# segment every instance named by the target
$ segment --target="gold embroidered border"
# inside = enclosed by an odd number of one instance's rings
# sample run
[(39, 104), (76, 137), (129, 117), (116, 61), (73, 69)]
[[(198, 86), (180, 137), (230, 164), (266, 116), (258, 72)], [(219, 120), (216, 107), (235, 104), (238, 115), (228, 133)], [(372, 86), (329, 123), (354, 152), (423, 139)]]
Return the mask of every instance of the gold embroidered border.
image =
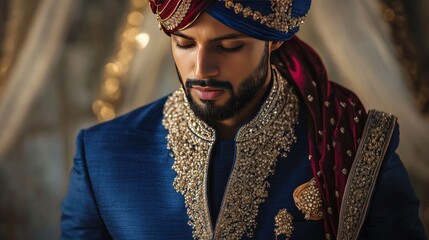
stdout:
[(245, 235), (251, 239), (253, 236), (253, 230), (257, 227), (256, 218), (258, 214), (260, 204), (263, 203), (268, 195), (268, 189), (270, 185), (266, 178), (275, 173), (275, 166), (279, 155), (286, 156), (292, 146), (296, 141), (294, 127), (298, 120), (298, 99), (293, 90), (281, 76), (279, 72), (274, 68), (275, 72), (275, 79), (272, 92), (255, 118), (239, 130), (236, 137), (236, 158), (230, 178), (225, 191), (225, 196), (221, 206), (215, 230), (215, 239), (240, 239)]
[(164, 114), (163, 125), (168, 131), (167, 139), (168, 143), (167, 147), (171, 150), (171, 155), (175, 160), (172, 167), (177, 174), (173, 183), (174, 188), (184, 196), (187, 212), (189, 219), (188, 223), (193, 229), (193, 238), (205, 240), (212, 239), (212, 226), (208, 205), (206, 190), (208, 175), (209, 160), (215, 137), (215, 132), (203, 122), (198, 120), (190, 109), (182, 88), (172, 94), (168, 99), (164, 107)]
[(169, 16), (164, 19), (160, 18), (160, 13), (157, 13), (157, 20), (168, 30), (172, 30), (178, 26), (182, 21), (186, 15), (191, 5), (191, 1), (189, 0), (185, 0), (183, 1), (179, 1), (175, 8)]
[(236, 158), (231, 175), (226, 188), (217, 222), (213, 231), (207, 197), (207, 182), (209, 162), (215, 137), (214, 130), (196, 117), (190, 108), (182, 89), (178, 90), (169, 97), (165, 105), (163, 124), (168, 131), (168, 148), (172, 150), (171, 155), (175, 160), (173, 166), (177, 174), (173, 184), (174, 188), (184, 196), (189, 220), (188, 224), (193, 228), (193, 239), (241, 239), (244, 234), (251, 237), (256, 226), (256, 218), (259, 206), (268, 195), (269, 184), (265, 179), (270, 175), (274, 174), (274, 168), (278, 157), (282, 152), (284, 157), (296, 139), (294, 132), (294, 127), (298, 119), (298, 99), (293, 90), (281, 76), (279, 72), (274, 69), (275, 73), (273, 86), (267, 99), (263, 104), (260, 111), (254, 119), (239, 130), (236, 139), (237, 145)]
[(357, 239), (361, 228), (365, 219), (369, 204), (380, 169), (395, 127), (396, 119), (393, 115), (373, 110), (368, 112), (368, 119), (366, 123), (363, 135), (353, 164), (350, 173), (346, 186), (341, 209), (340, 214), (339, 226), (337, 239), (346, 240), (353, 239)]
[(293, 28), (297, 27), (305, 21), (307, 14), (298, 18), (292, 17), (292, 0), (271, 0), (271, 8), (273, 12), (267, 15), (263, 15), (261, 12), (252, 10), (250, 7), (244, 7), (241, 2), (235, 3), (234, 0), (225, 0), (225, 7), (228, 9), (234, 10), (235, 14), (242, 14), (246, 18), (251, 16), (254, 21), (259, 21), (261, 25), (266, 25), (267, 27), (275, 29), (286, 33)]

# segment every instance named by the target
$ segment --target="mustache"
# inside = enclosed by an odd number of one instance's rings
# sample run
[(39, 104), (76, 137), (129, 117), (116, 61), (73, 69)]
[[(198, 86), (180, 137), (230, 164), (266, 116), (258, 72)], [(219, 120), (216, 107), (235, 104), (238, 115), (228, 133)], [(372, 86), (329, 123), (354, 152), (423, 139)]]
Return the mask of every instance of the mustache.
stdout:
[(220, 88), (233, 91), (232, 90), (233, 88), (230, 82), (226, 81), (222, 81), (214, 79), (203, 80), (195, 79), (187, 79), (185, 85), (187, 89), (191, 88), (195, 86), (204, 87), (209, 87)]

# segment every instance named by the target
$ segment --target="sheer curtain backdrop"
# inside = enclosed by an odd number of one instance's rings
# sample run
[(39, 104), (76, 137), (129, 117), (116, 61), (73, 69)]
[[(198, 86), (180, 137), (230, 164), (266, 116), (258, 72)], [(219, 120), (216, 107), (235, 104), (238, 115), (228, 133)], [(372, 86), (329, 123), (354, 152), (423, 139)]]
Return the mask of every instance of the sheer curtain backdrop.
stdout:
[(31, 106), (39, 95), (47, 80), (49, 75), (54, 69), (52, 68), (60, 52), (73, 8), (75, 1), (69, 0), (41, 0), (34, 15), (34, 19), (23, 45), (19, 52), (18, 56), (7, 77), (5, 88), (2, 92), (3, 94), (0, 99), (0, 162), (2, 156), (11, 146), (21, 130), (21, 127), (24, 121), (28, 116)]
[(367, 109), (373, 108), (393, 113), (398, 117), (401, 131), (399, 154), (411, 174), (429, 182), (429, 124), (429, 119), (418, 112), (413, 98), (404, 78), (405, 77), (396, 59), (395, 52), (390, 36), (389, 28), (382, 15), (381, 8), (378, 1), (370, 0), (349, 1), (335, 0), (324, 0), (322, 1), (313, 1), (308, 21), (302, 27), (301, 36), (319, 51), (327, 67), (332, 80), (341, 84), (351, 89), (360, 97)]

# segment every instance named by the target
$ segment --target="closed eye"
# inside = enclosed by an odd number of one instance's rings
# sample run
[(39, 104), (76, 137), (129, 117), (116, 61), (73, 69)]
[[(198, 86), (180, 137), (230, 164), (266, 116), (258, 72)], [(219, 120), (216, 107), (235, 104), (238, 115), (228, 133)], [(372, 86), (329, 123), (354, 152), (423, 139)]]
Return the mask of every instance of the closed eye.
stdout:
[[(220, 45), (216, 46), (217, 50), (224, 52), (236, 52), (240, 50), (244, 45), (245, 44), (240, 44), (240, 45), (233, 47), (227, 47)], [(188, 44), (184, 45), (177, 43), (176, 42), (176, 47), (180, 49), (189, 49), (195, 47), (195, 44)]]
[(195, 46), (194, 44), (181, 45), (178, 43), (176, 43), (176, 47), (180, 49), (187, 49), (191, 48)]
[(235, 47), (230, 47), (218, 46), (217, 48), (222, 51), (229, 52), (236, 52), (240, 50), (244, 45), (245, 44), (241, 44)]

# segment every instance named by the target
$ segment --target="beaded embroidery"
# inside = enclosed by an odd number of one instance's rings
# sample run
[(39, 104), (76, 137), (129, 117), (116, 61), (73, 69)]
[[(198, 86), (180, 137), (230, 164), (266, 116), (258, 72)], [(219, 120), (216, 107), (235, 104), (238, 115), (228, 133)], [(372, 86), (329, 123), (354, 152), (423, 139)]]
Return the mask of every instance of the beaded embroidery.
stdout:
[(182, 88), (171, 95), (165, 104), (163, 124), (168, 131), (167, 139), (169, 148), (174, 161), (173, 168), (177, 174), (173, 184), (174, 188), (184, 196), (189, 220), (188, 224), (193, 228), (193, 238), (198, 239), (240, 239), (245, 235), (252, 238), (259, 206), (268, 195), (269, 182), (265, 179), (274, 173), (275, 164), (279, 155), (285, 157), (292, 144), (296, 142), (294, 127), (298, 119), (298, 99), (293, 90), (281, 76), (275, 68), (275, 72), (273, 84), (269, 95), (255, 118), (247, 124), (240, 128), (236, 137), (236, 157), (230, 179), (226, 187), (224, 197), (214, 231), (208, 207), (207, 189), (208, 168), (212, 149), (215, 139), (215, 130), (196, 117), (190, 108)]
[(173, 12), (167, 18), (163, 19), (160, 16), (160, 11), (159, 13), (157, 9), (157, 18), (158, 22), (164, 26), (167, 30), (172, 30), (176, 28), (182, 21), (186, 15), (191, 5), (191, 1), (190, 0), (186, 0), (184, 1), (178, 1), (178, 4)]
[(291, 237), (294, 229), (293, 224), (293, 216), (286, 210), (288, 209), (281, 209), (275, 217), (275, 227), (276, 227), (274, 231), (275, 232), (276, 240), (277, 240), (279, 235), (285, 235), (287, 240)]
[(338, 239), (357, 239), (359, 233), (366, 215), (377, 177), (395, 127), (396, 119), (393, 115), (373, 110), (368, 112), (368, 117), (362, 137), (362, 141), (359, 146), (356, 156), (349, 174), (350, 174), (345, 188), (345, 192), (343, 198), (343, 204), (341, 208), (338, 233)]
[(299, 210), (303, 213), (306, 220), (319, 220), (323, 218), (323, 203), (320, 192), (314, 179), (311, 179), (310, 181), (301, 185), (294, 191), (293, 196), (296, 205)]
[[(297, 27), (306, 21), (307, 13), (303, 16), (297, 17), (292, 17), (292, 0), (271, 0), (271, 8), (273, 12), (267, 15), (263, 15), (261, 12), (252, 10), (250, 7), (244, 7), (242, 3), (237, 3), (232, 0), (223, 0), (225, 3), (225, 8), (233, 10), (237, 14), (242, 14), (244, 18), (251, 17), (255, 21), (257, 21), (261, 24), (279, 31), (287, 33), (292, 29)], [(180, 24), (185, 17), (191, 5), (191, 0), (178, 1), (178, 2), (173, 11), (168, 17), (162, 19), (158, 10), (157, 11), (157, 21), (168, 30), (173, 30)]]
[(242, 14), (246, 18), (251, 16), (254, 21), (258, 21), (262, 24), (270, 28), (273, 28), (279, 31), (287, 33), (292, 29), (297, 27), (305, 21), (307, 14), (303, 16), (296, 18), (292, 16), (292, 0), (271, 0), (271, 8), (273, 12), (267, 15), (263, 15), (260, 11), (254, 11), (249, 7), (244, 7), (242, 3), (235, 3), (234, 0), (225, 0), (225, 8), (233, 10), (237, 14)]

